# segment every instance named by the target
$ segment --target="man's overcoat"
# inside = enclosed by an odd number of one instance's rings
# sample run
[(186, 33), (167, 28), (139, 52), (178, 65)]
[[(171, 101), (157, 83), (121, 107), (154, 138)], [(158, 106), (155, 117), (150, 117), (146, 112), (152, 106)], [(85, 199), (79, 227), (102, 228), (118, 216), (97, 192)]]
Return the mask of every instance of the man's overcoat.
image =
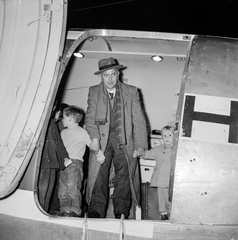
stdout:
[[(123, 105), (125, 120), (125, 129), (126, 145), (124, 149), (128, 164), (129, 168), (130, 176), (130, 184), (131, 188), (132, 198), (139, 207), (140, 205), (140, 180), (138, 159), (133, 157), (133, 153), (135, 149), (141, 148), (148, 149), (148, 139), (146, 123), (144, 114), (142, 110), (141, 105), (138, 89), (136, 87), (119, 82), (118, 82), (121, 86), (123, 101), (124, 107)], [(85, 119), (86, 128), (92, 140), (94, 137), (99, 139), (101, 148), (104, 153), (107, 145), (109, 135), (110, 121), (110, 111), (107, 111), (106, 122), (104, 125), (98, 125), (95, 123), (98, 94), (99, 94), (100, 85), (96, 85), (89, 88), (88, 101), (88, 106)], [(90, 154), (89, 165), (89, 171), (87, 185), (87, 192), (86, 199), (88, 204), (90, 203), (92, 192), (100, 167), (100, 163), (96, 161), (96, 157), (94, 154)], [(108, 99), (107, 104), (110, 104)], [(98, 108), (97, 111), (101, 111)]]

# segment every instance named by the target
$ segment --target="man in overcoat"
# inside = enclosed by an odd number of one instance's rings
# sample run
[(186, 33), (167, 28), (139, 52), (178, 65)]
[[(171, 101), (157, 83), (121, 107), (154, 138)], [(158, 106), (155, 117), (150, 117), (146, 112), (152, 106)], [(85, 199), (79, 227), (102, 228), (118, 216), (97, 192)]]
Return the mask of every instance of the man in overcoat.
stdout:
[[(115, 170), (113, 200), (113, 205), (115, 218), (128, 218), (132, 199), (137, 206), (140, 206), (140, 181), (138, 159), (133, 157), (133, 153), (135, 149), (142, 152), (148, 148), (146, 123), (144, 115), (141, 108), (141, 104), (138, 90), (136, 87), (122, 83), (119, 79), (119, 69), (124, 67), (118, 64), (115, 59), (111, 57), (107, 59), (101, 59), (98, 64), (100, 69), (93, 74), (100, 75), (102, 80), (100, 84), (89, 88), (88, 101), (88, 105), (85, 118), (85, 122), (86, 128), (92, 140), (91, 148), (94, 152), (90, 157), (86, 199), (89, 206), (88, 211), (88, 217), (98, 218), (105, 217), (109, 194), (108, 183), (109, 179), (110, 169), (112, 162)], [(106, 158), (104, 163), (100, 164), (96, 159), (96, 155), (99, 149), (102, 149)]]

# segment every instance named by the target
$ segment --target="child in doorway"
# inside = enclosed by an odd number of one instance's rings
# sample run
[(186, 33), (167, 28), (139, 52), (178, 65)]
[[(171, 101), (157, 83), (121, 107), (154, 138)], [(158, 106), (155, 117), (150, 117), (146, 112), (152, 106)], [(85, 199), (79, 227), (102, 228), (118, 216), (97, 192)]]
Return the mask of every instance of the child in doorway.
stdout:
[[(64, 164), (66, 168), (60, 173), (59, 186), (58, 195), (60, 202), (60, 216), (80, 217), (81, 213), (81, 206), (82, 198), (81, 189), (83, 177), (83, 158), (86, 148), (86, 144), (89, 148), (91, 144), (91, 140), (86, 130), (79, 126), (79, 124), (83, 116), (83, 111), (76, 106), (69, 106), (63, 110), (63, 117), (62, 121), (65, 128), (61, 133), (62, 140), (70, 158), (65, 158)], [(101, 150), (97, 154), (97, 160), (102, 164), (105, 158)]]
[(134, 158), (139, 156), (144, 158), (155, 159), (156, 163), (151, 177), (150, 186), (157, 187), (157, 192), (159, 204), (159, 211), (161, 215), (161, 220), (168, 220), (169, 206), (169, 201), (168, 192), (170, 176), (170, 172), (172, 156), (173, 146), (174, 131), (174, 127), (170, 126), (166, 126), (162, 128), (161, 133), (163, 141), (163, 144), (159, 146), (156, 146), (152, 149), (146, 151), (143, 155), (136, 150), (134, 152)]

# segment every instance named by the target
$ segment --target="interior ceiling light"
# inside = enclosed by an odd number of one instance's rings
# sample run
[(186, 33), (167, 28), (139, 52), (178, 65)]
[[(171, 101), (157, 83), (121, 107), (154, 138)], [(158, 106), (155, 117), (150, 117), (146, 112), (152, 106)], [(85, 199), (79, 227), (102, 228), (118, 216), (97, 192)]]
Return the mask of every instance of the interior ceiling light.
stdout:
[(78, 58), (83, 58), (85, 56), (83, 54), (79, 52), (75, 52), (73, 55)]
[[(102, 37), (99, 37), (102, 39), (103, 39), (107, 46), (108, 50), (108, 51), (112, 51), (112, 48), (110, 44), (106, 38)], [(73, 55), (78, 58), (83, 58), (84, 56), (83, 54), (79, 52), (79, 49), (77, 53), (77, 50), (76, 53), (75, 51)], [(85, 41), (88, 40), (92, 42), (93, 41), (98, 39), (98, 37), (94, 36), (91, 36), (86, 39), (85, 40)]]
[(156, 62), (160, 62), (163, 61), (163, 57), (162, 57), (158, 55), (155, 55), (151, 57), (152, 60)]

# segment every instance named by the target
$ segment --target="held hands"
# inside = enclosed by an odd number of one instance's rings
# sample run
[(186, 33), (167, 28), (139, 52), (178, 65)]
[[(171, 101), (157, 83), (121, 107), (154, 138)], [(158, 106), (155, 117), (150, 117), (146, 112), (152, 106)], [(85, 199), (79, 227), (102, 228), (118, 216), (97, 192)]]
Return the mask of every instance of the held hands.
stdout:
[(104, 154), (100, 148), (98, 152), (96, 155), (97, 161), (101, 164), (103, 164), (105, 162), (105, 158)]
[(96, 155), (96, 157), (97, 161), (101, 164), (103, 164), (105, 160), (105, 158), (104, 154), (100, 148), (99, 138), (98, 140), (98, 138), (94, 138), (91, 142), (90, 146), (90, 150), (92, 153)]
[(138, 150), (134, 150), (133, 155), (134, 158), (139, 157), (143, 157), (145, 153), (144, 149), (140, 148), (136, 149)]

